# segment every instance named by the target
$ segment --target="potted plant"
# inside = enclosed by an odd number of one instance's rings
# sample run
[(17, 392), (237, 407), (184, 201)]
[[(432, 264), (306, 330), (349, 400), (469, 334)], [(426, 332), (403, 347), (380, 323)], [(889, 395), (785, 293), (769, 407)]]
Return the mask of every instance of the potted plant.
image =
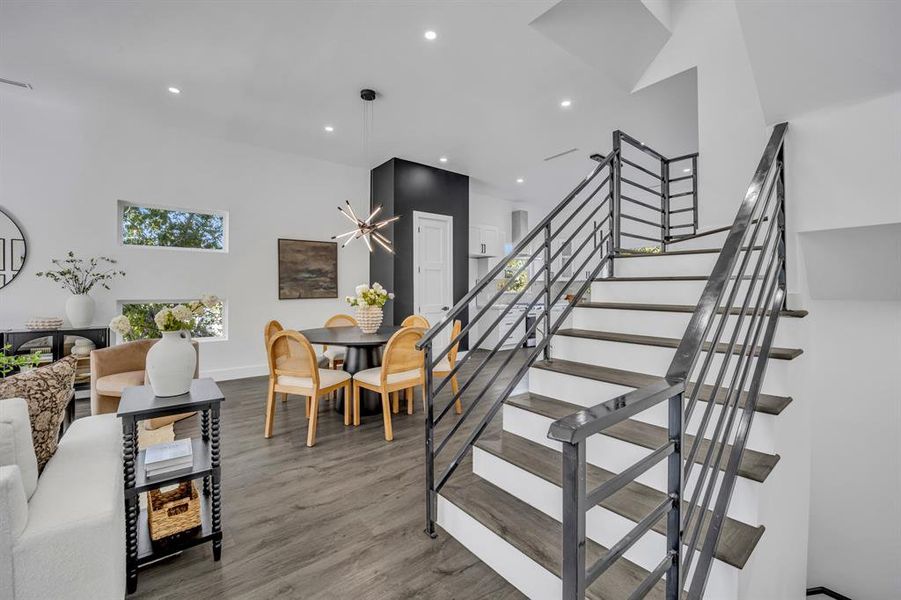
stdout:
[[(200, 300), (163, 308), (153, 318), (162, 338), (151, 347), (147, 354), (145, 367), (149, 381), (155, 395), (161, 397), (182, 395), (189, 391), (197, 364), (197, 355), (191, 343), (191, 332), (195, 326), (197, 319), (202, 316), (205, 310), (218, 306), (221, 302), (215, 295), (203, 295)], [(113, 318), (109, 325), (112, 330), (126, 338), (132, 332), (132, 326), (125, 314)]]
[(17, 355), (11, 353), (12, 348), (12, 344), (5, 344), (0, 351), (0, 378), (4, 378), (10, 373), (17, 368), (21, 371), (29, 370), (37, 366), (41, 359), (41, 354), (39, 350), (31, 354), (25, 354)]
[(371, 287), (365, 284), (358, 285), (355, 289), (356, 296), (347, 296), (346, 300), (349, 305), (356, 308), (356, 319), (361, 330), (365, 333), (375, 333), (381, 325), (383, 318), (383, 307), (388, 300), (394, 298), (394, 294), (389, 292), (378, 282), (374, 282)]
[(88, 294), (97, 284), (109, 291), (109, 282), (119, 276), (124, 276), (125, 272), (116, 268), (117, 260), (102, 256), (83, 259), (78, 257), (70, 250), (65, 259), (51, 259), (52, 263), (57, 269), (35, 273), (39, 277), (45, 277), (57, 283), (71, 294), (65, 305), (65, 311), (71, 326), (76, 328), (89, 326), (93, 318), (95, 308), (94, 299)]

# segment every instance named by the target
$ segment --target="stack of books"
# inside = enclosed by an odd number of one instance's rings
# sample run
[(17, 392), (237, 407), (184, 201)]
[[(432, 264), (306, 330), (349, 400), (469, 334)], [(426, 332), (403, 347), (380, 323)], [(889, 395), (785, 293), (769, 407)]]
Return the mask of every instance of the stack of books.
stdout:
[(144, 465), (146, 478), (153, 478), (174, 473), (185, 470), (189, 470), (193, 467), (192, 440), (188, 438), (148, 447), (145, 451)]

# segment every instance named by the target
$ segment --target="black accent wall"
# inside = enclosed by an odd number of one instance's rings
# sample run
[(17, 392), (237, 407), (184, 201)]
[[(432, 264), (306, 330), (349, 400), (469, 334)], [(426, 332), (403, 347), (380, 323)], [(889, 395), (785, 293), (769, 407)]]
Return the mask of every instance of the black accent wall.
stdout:
[[(453, 216), (453, 282), (454, 302), (459, 301), (468, 292), (469, 177), (463, 175), (397, 158), (393, 158), (371, 170), (371, 207), (382, 206), (378, 219), (400, 214), (401, 219), (389, 227), (385, 235), (393, 241), (396, 254), (392, 255), (376, 245), (374, 252), (370, 254), (370, 279), (381, 283), (390, 291), (395, 292), (395, 299), (385, 306), (385, 323), (398, 324), (407, 316), (414, 313), (413, 296), (413, 212), (418, 211)], [(464, 325), (469, 321), (466, 313), (460, 316)]]

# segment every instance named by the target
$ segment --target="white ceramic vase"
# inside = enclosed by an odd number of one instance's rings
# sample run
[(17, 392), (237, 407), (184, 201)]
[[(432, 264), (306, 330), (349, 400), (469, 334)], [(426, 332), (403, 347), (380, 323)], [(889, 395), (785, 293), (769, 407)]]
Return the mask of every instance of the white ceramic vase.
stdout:
[(190, 333), (186, 331), (174, 331), (172, 332), (162, 332), (162, 339), (151, 346), (146, 358), (146, 368), (149, 381), (155, 395), (159, 397), (165, 397), (181, 395), (189, 392), (197, 364), (197, 356), (191, 341)]
[(87, 294), (71, 295), (65, 305), (65, 311), (71, 326), (77, 328), (90, 326), (92, 322), (95, 308), (94, 300)]
[(376, 332), (382, 324), (383, 318), (383, 311), (382, 307), (365, 305), (356, 307), (356, 318), (359, 327), (363, 333), (371, 334)]

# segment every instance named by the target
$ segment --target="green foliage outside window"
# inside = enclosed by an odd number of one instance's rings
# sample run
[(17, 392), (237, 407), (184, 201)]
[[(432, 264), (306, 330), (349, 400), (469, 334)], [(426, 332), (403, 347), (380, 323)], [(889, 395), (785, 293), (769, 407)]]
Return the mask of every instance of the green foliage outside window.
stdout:
[(501, 289), (512, 279), (507, 290), (509, 292), (519, 292), (526, 288), (528, 281), (528, 276), (527, 269), (523, 271), (514, 278), (514, 274), (526, 263), (525, 259), (511, 259), (505, 266), (503, 270), (503, 278), (499, 285)]
[(224, 250), (225, 230), (225, 219), (223, 215), (124, 205), (122, 211), (122, 236), (124, 244), (131, 245), (153, 246)]
[[(173, 302), (171, 303), (135, 303), (123, 304), (122, 313), (128, 320), (131, 326), (131, 331), (123, 336), (126, 341), (133, 341), (138, 339), (157, 338), (163, 337), (153, 317), (164, 308), (171, 308), (180, 303)], [(193, 338), (208, 338), (221, 337), (223, 333), (223, 304), (220, 303), (210, 308), (206, 308), (197, 319), (191, 334)]]

